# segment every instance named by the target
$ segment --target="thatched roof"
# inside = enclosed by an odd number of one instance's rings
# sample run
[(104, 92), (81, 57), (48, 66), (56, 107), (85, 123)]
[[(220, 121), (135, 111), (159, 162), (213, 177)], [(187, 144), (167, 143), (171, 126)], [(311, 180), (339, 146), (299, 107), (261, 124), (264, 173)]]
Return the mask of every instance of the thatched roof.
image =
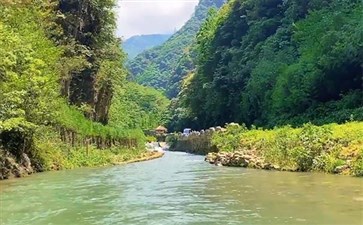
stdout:
[(168, 129), (162, 126), (159, 126), (154, 130), (159, 131), (165, 131), (166, 133), (167, 130)]

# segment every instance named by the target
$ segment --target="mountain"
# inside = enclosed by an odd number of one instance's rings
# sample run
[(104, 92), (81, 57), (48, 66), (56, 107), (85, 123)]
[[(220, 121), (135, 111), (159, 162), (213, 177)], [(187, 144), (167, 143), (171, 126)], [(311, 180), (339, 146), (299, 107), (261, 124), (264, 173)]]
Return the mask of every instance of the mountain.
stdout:
[(309, 122), (320, 124), (335, 122), (341, 123), (350, 120), (363, 120), (363, 85), (362, 80), (363, 48), (361, 40), (362, 25), (361, 20), (362, 5), (359, 0), (345, 1), (333, 0), (315, 1), (246, 0), (231, 0), (217, 13), (211, 14), (199, 32), (196, 49), (197, 59), (197, 69), (185, 79), (184, 86), (178, 101), (173, 103), (173, 122), (175, 127), (186, 126), (196, 129), (220, 125), (230, 122), (236, 122), (267, 127), (285, 124), (298, 125)]
[[(149, 86), (169, 92), (169, 89), (175, 86), (183, 77), (177, 77), (176, 82), (170, 83), (170, 79), (172, 78), (175, 71), (178, 68), (179, 62), (186, 58), (185, 54), (189, 55), (192, 43), (196, 40), (196, 35), (200, 27), (207, 17), (209, 10), (213, 8), (215, 9), (220, 8), (223, 4), (225, 0), (201, 0), (196, 9), (191, 19), (187, 21), (185, 25), (169, 39), (164, 44), (143, 52), (128, 63), (127, 67), (131, 73), (131, 79), (143, 85)], [(193, 67), (191, 61), (187, 70), (192, 69)], [(174, 95), (169, 95), (169, 97), (175, 97), (175, 93)]]
[(122, 46), (124, 51), (128, 54), (128, 58), (131, 59), (135, 58), (136, 56), (146, 50), (150, 49), (154, 47), (162, 44), (171, 37), (171, 34), (153, 34), (149, 35), (141, 35), (133, 36), (125, 41), (123, 42)]

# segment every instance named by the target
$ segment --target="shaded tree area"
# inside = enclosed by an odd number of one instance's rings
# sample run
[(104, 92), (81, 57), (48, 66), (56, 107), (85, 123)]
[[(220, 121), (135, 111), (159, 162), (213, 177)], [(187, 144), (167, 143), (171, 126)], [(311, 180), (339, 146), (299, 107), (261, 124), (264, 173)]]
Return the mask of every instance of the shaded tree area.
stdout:
[(269, 127), (284, 124), (298, 125), (309, 121), (319, 124), (331, 122), (344, 122), (352, 119), (363, 120), (362, 54), (363, 50), (361, 32), (363, 27), (361, 20), (362, 4), (358, 1), (341, 1), (333, 0), (317, 1), (249, 0), (245, 1), (235, 0), (229, 2), (217, 13), (211, 13), (207, 20), (197, 35), (197, 69), (185, 79), (183, 89), (171, 109), (174, 114), (171, 126), (179, 130), (183, 125), (198, 129), (233, 122)]

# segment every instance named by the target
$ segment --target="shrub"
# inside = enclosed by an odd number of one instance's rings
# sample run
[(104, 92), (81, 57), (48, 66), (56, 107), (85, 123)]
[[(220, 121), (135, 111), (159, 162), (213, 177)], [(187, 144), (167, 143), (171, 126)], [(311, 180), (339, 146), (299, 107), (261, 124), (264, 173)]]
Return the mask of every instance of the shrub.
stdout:
[(363, 148), (362, 146), (358, 154), (358, 155), (354, 161), (352, 163), (352, 174), (355, 176), (363, 176)]
[(227, 127), (227, 132), (218, 132), (213, 135), (212, 143), (215, 143), (220, 150), (228, 151), (243, 150), (253, 150), (254, 153), (265, 158), (266, 162), (279, 166), (282, 170), (307, 171), (313, 170), (331, 173), (336, 172), (336, 168), (343, 165), (347, 165), (351, 167), (350, 173), (357, 176), (363, 176), (363, 122), (350, 122), (342, 125), (334, 124), (330, 124), (322, 126), (316, 126), (310, 123), (306, 124), (300, 128), (294, 128), (287, 126), (270, 130), (265, 130), (253, 128), (249, 130), (242, 126), (241, 128), (231, 127)]
[(170, 149), (173, 149), (177, 143), (178, 139), (178, 135), (176, 134), (170, 134), (166, 137), (166, 141), (167, 143), (170, 147)]
[(220, 149), (224, 151), (228, 151), (229, 152), (237, 150), (240, 146), (240, 142), (241, 138), (240, 137), (243, 132), (247, 131), (247, 129), (245, 125), (239, 126), (241, 125), (235, 124), (228, 124), (226, 127), (226, 131), (222, 132), (215, 132), (213, 135), (212, 141), (212, 145), (216, 146)]
[(153, 136), (146, 136), (146, 141), (149, 142), (156, 142), (157, 140), (157, 138)]

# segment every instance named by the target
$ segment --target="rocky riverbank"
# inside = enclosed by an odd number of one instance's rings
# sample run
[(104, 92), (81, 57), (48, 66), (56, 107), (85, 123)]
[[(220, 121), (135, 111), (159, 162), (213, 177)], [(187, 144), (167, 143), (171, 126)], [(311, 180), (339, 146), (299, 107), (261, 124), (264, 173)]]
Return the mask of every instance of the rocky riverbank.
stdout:
[(205, 155), (210, 152), (217, 152), (218, 150), (215, 145), (212, 144), (211, 140), (213, 136), (213, 133), (217, 130), (214, 128), (210, 128), (212, 129), (203, 130), (198, 132), (194, 131), (189, 134), (190, 135), (185, 135), (181, 133), (169, 134), (170, 135), (166, 138), (168, 145), (170, 145), (169, 151), (177, 151), (200, 155)]
[[(0, 150), (0, 180), (10, 179), (17, 178), (25, 177), (38, 172), (43, 172), (37, 166), (31, 163), (31, 159), (24, 152), (19, 159), (4, 151)], [(156, 151), (146, 151), (139, 154), (132, 156), (127, 159), (121, 155), (120, 156), (116, 155), (113, 158), (108, 164), (102, 164), (97, 166), (117, 165), (121, 165), (151, 160), (163, 157), (164, 152)], [(59, 170), (62, 168), (53, 167), (55, 168), (51, 170)], [(89, 167), (87, 166), (81, 166), (84, 167)]]
[(240, 125), (235, 123), (226, 124), (225, 128), (218, 127), (200, 131), (199, 132), (193, 131), (190, 135), (180, 134), (172, 134), (168, 136), (167, 141), (170, 146), (170, 151), (181, 151), (196, 154), (207, 155), (205, 159), (209, 163), (220, 166), (244, 167), (269, 170), (290, 171), (295, 172), (299, 171), (304, 172), (314, 171), (337, 174), (350, 175), (359, 177), (363, 176), (363, 122), (348, 122), (344, 124), (328, 124), (321, 126), (317, 126), (310, 123), (304, 124), (302, 127), (294, 128), (290, 126), (278, 127), (271, 129), (265, 129), (253, 127), (249, 129), (244, 125)]
[(35, 172), (35, 171), (27, 154), (24, 153), (21, 155), (19, 160), (16, 160), (16, 157), (15, 157), (10, 154), (5, 154), (5, 152), (1, 150), (0, 151), (0, 180), (26, 176), (31, 174)]
[(254, 151), (238, 151), (236, 152), (226, 152), (210, 153), (205, 157), (205, 161), (206, 161), (217, 166), (223, 166), (240, 167), (262, 169), (268, 170), (273, 169), (279, 170), (280, 168), (277, 166), (269, 163), (262, 157), (257, 156)]
[[(205, 158), (205, 161), (211, 164), (218, 166), (239, 167), (269, 170), (287, 171), (294, 172), (298, 172), (302, 170), (297, 166), (293, 167), (281, 167), (275, 164), (267, 162), (267, 160), (263, 157), (256, 155), (256, 152), (252, 150), (253, 151), (244, 151), (228, 152), (208, 153)], [(337, 174), (350, 174), (351, 167), (348, 162), (343, 165), (335, 166), (331, 172)]]

